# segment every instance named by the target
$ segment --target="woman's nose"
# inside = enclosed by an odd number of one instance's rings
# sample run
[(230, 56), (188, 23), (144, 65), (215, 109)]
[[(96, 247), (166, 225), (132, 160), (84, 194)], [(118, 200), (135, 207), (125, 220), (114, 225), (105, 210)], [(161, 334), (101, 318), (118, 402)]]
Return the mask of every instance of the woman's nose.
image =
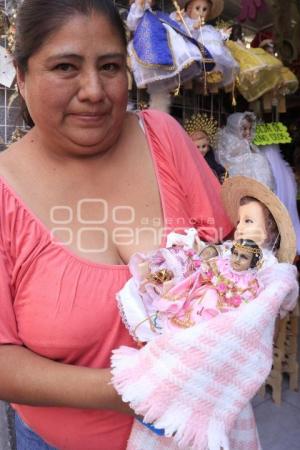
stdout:
[(81, 101), (89, 101), (93, 103), (101, 101), (105, 96), (105, 91), (102, 80), (97, 70), (93, 70), (81, 75), (80, 84), (80, 88), (78, 96)]

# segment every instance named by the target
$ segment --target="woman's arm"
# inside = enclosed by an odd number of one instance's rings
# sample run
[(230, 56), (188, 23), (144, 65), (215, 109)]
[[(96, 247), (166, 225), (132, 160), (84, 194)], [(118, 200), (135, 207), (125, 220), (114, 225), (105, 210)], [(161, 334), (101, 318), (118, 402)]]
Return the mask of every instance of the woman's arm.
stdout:
[(0, 345), (0, 398), (5, 401), (35, 406), (50, 406), (97, 409), (110, 409), (129, 414), (133, 414), (128, 405), (123, 402), (110, 383), (111, 378), (110, 369), (94, 369), (64, 364), (42, 357), (23, 347), (15, 345)]

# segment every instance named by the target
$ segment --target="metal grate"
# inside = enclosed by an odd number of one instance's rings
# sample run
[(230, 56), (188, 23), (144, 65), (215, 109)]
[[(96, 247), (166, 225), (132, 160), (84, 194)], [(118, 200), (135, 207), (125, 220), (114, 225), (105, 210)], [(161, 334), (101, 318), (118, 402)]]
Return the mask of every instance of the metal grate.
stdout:
[[(23, 121), (20, 115), (20, 111), (19, 102), (17, 98), (10, 104), (12, 97), (15, 93), (15, 87), (14, 82), (11, 88), (7, 88), (1, 85), (0, 86), (0, 142), (1, 144), (0, 149), (3, 149), (9, 142), (13, 133), (17, 127), (23, 127), (24, 125)], [(6, 11), (7, 11), (17, 3), (15, 1), (7, 0), (0, 0), (0, 7)], [(1, 36), (0, 45), (5, 48), (7, 47), (7, 41), (6, 36)]]

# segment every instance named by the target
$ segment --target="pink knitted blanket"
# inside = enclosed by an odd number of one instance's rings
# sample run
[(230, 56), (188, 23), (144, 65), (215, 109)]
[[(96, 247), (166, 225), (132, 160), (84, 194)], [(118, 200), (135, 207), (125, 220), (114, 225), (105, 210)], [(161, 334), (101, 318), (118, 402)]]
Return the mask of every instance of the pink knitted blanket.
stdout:
[(250, 401), (267, 377), (272, 364), (274, 323), (279, 311), (283, 315), (294, 308), (298, 294), (297, 274), (294, 266), (282, 263), (260, 271), (260, 281), (265, 287), (256, 299), (234, 311), (219, 315), (208, 321), (174, 333), (168, 332), (155, 338), (139, 350), (123, 346), (113, 352), (112, 361), (113, 384), (125, 402), (129, 402), (137, 415), (142, 415), (146, 422), (153, 423), (158, 428), (163, 428), (167, 437), (158, 436), (139, 423), (135, 421), (126, 450), (196, 449), (201, 450), (256, 450), (260, 447)]

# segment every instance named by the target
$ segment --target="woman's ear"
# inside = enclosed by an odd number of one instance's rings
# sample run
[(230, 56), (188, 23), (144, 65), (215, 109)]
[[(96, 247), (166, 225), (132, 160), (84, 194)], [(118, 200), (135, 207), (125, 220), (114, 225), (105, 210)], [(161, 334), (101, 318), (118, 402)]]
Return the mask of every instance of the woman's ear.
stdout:
[(20, 69), (21, 68), (16, 67), (16, 72), (18, 89), (21, 96), (24, 98), (25, 92), (25, 72)]

